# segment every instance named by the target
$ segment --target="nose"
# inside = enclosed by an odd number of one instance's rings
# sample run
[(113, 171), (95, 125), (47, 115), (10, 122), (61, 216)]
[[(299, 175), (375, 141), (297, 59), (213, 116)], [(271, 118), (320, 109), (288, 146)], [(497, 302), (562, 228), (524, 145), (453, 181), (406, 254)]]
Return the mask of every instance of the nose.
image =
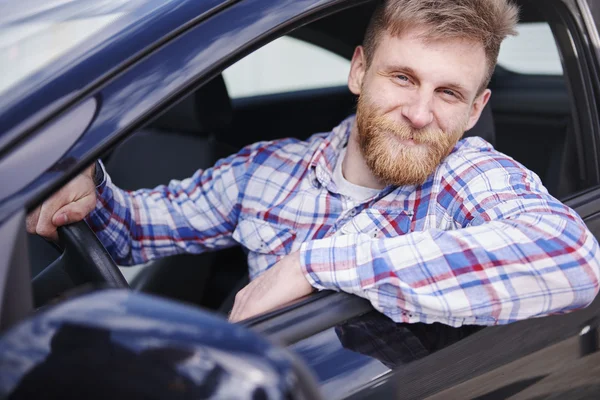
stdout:
[(430, 124), (433, 120), (432, 103), (431, 105), (432, 100), (431, 96), (420, 94), (415, 94), (415, 96), (406, 103), (402, 108), (402, 116), (416, 129), (420, 129), (425, 127)]

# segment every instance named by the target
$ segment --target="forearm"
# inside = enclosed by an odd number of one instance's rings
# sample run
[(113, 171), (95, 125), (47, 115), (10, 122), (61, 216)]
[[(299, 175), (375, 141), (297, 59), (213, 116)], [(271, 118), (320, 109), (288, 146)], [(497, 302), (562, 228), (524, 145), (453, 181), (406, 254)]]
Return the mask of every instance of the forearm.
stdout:
[[(201, 184), (211, 178), (204, 175), (213, 173), (200, 171), (192, 177), (183, 181), (174, 181), (168, 186), (160, 186), (152, 190), (145, 189), (132, 192), (121, 190), (112, 183), (109, 176), (97, 188), (97, 207), (88, 217), (87, 221), (118, 264), (123, 265), (139, 264), (155, 258), (181, 253), (200, 253), (208, 249), (231, 245), (230, 233), (233, 227), (228, 218), (233, 217), (227, 208), (226, 200), (215, 198), (212, 190), (203, 190)], [(214, 186), (211, 181), (207, 186), (212, 189)]]
[(523, 213), (517, 217), (451, 231), (430, 230), (393, 238), (373, 239), (364, 235), (349, 235), (329, 238), (308, 243), (302, 247), (302, 263), (308, 278), (315, 287), (346, 291), (369, 299), (376, 308), (398, 322), (440, 322), (456, 326), (464, 324), (492, 325), (584, 307), (594, 298), (598, 290), (598, 243), (580, 221), (557, 213)]

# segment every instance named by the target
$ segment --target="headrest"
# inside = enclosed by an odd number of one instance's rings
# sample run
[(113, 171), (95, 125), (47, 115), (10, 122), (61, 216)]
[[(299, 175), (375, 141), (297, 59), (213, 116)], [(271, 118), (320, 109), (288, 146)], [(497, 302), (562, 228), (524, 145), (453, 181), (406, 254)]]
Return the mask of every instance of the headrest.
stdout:
[(218, 133), (227, 130), (230, 126), (232, 119), (232, 107), (225, 83), (222, 76), (218, 75), (210, 81), (205, 84), (193, 93), (182, 100), (155, 120), (150, 126), (163, 131), (182, 133), (197, 134)]
[(478, 121), (475, 126), (464, 134), (462, 138), (478, 136), (482, 138), (494, 146), (495, 146), (495, 130), (493, 117), (492, 113), (491, 108), (488, 102), (484, 108)]

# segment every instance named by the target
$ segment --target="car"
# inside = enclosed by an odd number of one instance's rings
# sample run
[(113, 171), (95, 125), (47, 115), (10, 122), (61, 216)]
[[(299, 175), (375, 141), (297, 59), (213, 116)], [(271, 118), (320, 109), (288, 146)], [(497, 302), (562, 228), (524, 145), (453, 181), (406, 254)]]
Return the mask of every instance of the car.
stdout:
[[(55, 397), (118, 398), (411, 398), (548, 398), (594, 398), (600, 388), (597, 328), (600, 300), (581, 310), (494, 327), (397, 324), (373, 309), (368, 301), (348, 294), (323, 291), (236, 325), (225, 321), (235, 294), (248, 281), (245, 255), (238, 247), (196, 256), (174, 256), (138, 267), (134, 275), (117, 266), (84, 222), (60, 229), (61, 249), (25, 231), (25, 215), (100, 157), (117, 185), (130, 191), (185, 177), (248, 144), (290, 136), (301, 138), (330, 129), (353, 111), (356, 100), (344, 85), (311, 84), (326, 68), (310, 57), (294, 67), (284, 64), (294, 53), (278, 54), (267, 63), (280, 62), (283, 86), (232, 98), (235, 66), (283, 36), (346, 61), (361, 40), (375, 2), (363, 0), (87, 0), (3, 2), (0, 18), (0, 58), (4, 67), (0, 83), (0, 343), (0, 395), (7, 398)], [(490, 85), (494, 95), (476, 127), (466, 134), (480, 136), (539, 175), (550, 193), (577, 211), (594, 235), (600, 238), (600, 33), (600, 0), (519, 0), (526, 51), (512, 53), (517, 63), (504, 63), (502, 54)], [(526, 32), (541, 26), (547, 35), (544, 43), (529, 40)], [(557, 53), (555, 69), (540, 51), (545, 45)], [(301, 71), (307, 71), (307, 88), (290, 85)]]

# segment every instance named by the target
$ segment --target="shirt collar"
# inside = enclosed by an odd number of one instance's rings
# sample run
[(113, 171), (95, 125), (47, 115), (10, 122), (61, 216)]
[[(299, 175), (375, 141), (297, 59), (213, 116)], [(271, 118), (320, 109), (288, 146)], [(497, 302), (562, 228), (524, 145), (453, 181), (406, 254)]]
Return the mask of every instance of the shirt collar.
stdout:
[(355, 120), (355, 115), (352, 115), (344, 120), (329, 133), (318, 147), (315, 152), (310, 162), (310, 167), (313, 172), (316, 179), (321, 185), (327, 188), (332, 182), (332, 178), (337, 159), (341, 150), (347, 145), (352, 127)]

